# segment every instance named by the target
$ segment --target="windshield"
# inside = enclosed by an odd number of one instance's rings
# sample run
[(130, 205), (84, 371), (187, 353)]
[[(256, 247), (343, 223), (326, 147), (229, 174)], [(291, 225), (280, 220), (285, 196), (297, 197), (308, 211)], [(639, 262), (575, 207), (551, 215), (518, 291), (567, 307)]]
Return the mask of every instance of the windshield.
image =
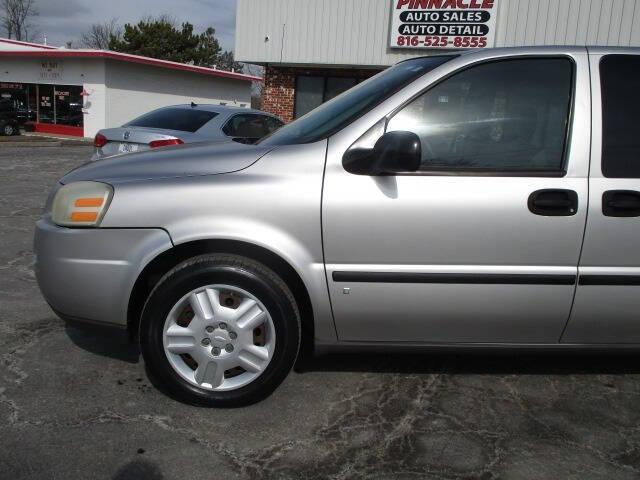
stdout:
[(448, 61), (455, 56), (433, 56), (409, 60), (397, 64), (327, 102), (291, 123), (283, 127), (258, 143), (266, 145), (288, 145), (314, 142), (328, 137), (364, 114), (419, 77)]

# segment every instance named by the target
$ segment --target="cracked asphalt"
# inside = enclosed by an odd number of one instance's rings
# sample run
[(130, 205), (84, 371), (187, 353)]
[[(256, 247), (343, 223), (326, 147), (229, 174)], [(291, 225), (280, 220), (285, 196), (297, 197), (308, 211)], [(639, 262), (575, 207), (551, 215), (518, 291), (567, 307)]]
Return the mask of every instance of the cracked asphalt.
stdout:
[(90, 147), (0, 147), (0, 479), (286, 479), (433, 478), (456, 479), (640, 479), (640, 363), (636, 356), (534, 355), (333, 355), (317, 359), (291, 375), (268, 400), (248, 408), (219, 410), (190, 407), (170, 399), (149, 383), (137, 350), (123, 334), (67, 326), (52, 313), (40, 294), (31, 269), (33, 228), (49, 189), (63, 173), (83, 162), (90, 154)]

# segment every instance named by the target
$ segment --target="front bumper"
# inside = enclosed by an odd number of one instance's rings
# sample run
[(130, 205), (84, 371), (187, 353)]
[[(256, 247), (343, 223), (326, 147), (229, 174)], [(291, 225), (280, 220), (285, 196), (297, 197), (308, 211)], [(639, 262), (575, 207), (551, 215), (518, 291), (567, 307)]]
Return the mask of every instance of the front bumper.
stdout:
[(161, 229), (108, 229), (104, 228), (76, 229), (59, 227), (45, 217), (37, 222), (35, 234), (35, 269), (37, 280), (44, 297), (58, 315), (65, 318), (126, 326), (129, 298), (135, 282), (146, 265), (160, 253), (173, 247), (168, 232)]

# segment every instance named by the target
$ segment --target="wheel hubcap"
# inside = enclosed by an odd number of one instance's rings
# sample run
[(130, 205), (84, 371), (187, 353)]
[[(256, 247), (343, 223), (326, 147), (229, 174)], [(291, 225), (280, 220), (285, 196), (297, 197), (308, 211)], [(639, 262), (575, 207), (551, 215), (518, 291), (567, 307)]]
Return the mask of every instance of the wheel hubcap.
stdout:
[[(275, 346), (275, 331), (272, 319), (264, 305), (250, 293), (237, 287), (222, 285), (211, 285), (191, 291), (176, 303), (165, 320), (163, 339), (165, 353), (171, 365), (179, 375), (190, 383), (209, 390), (222, 391), (237, 389), (250, 383), (263, 373), (272, 358)], [(233, 295), (235, 302), (221, 301), (229, 298)]]

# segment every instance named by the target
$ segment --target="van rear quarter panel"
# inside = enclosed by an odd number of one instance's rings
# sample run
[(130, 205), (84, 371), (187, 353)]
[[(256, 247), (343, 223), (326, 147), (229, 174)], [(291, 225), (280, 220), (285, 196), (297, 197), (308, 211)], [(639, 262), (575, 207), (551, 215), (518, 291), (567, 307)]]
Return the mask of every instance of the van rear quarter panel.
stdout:
[(277, 147), (251, 166), (235, 173), (116, 183), (114, 197), (102, 226), (120, 228), (150, 226), (165, 228), (175, 245), (206, 239), (219, 239), (243, 241), (268, 249), (288, 262), (299, 274), (309, 293), (314, 311), (316, 341), (333, 342), (336, 338), (329, 301), (323, 262), (321, 231), (321, 198), (324, 164), (326, 153), (326, 140), (310, 144)]

